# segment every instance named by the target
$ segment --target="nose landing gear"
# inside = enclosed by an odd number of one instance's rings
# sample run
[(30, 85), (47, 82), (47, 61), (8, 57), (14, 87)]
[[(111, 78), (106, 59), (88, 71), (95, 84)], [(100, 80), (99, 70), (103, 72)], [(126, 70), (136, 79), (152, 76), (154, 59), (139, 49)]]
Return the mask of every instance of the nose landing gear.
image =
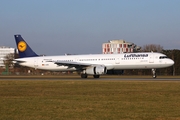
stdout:
[(157, 77), (156, 73), (156, 69), (152, 69), (152, 77), (155, 78)]

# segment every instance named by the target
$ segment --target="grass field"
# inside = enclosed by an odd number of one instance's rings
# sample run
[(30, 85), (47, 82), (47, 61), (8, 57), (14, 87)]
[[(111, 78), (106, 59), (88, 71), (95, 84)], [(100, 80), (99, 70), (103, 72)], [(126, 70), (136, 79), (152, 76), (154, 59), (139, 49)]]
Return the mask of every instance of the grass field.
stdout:
[(180, 120), (180, 81), (117, 81), (113, 81), (105, 80), (107, 81), (89, 80), (78, 80), (72, 81), (74, 80), (0, 80), (0, 120), (39, 120), (37, 119), (45, 120), (101, 120), (127, 120), (131, 119), (142, 120), (140, 119), (147, 120)]

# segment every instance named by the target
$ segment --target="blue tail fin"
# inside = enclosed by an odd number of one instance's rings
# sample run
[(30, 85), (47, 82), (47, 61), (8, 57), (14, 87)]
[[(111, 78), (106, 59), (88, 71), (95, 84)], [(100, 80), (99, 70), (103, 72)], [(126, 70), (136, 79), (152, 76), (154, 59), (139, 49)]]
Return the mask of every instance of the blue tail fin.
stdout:
[(22, 35), (14, 35), (16, 41), (17, 49), (18, 47), (19, 56), (20, 58), (29, 57), (33, 57), (38, 56), (29, 46), (24, 40), (21, 36)]

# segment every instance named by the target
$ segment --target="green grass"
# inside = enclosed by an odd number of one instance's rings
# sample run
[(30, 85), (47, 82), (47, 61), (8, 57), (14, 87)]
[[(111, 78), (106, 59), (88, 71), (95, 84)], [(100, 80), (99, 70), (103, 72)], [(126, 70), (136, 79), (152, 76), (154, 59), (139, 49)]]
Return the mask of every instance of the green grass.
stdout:
[(57, 119), (64, 120), (90, 120), (118, 120), (123, 119), (127, 120), (131, 119), (142, 120), (153, 120), (151, 119), (160, 120), (176, 120), (180, 119), (180, 82), (176, 81), (112, 81), (84, 80), (80, 81), (76, 80), (75, 81), (71, 80), (32, 80), (0, 80), (0, 119), (3, 120), (20, 120), (18, 119), (25, 120), (59, 120)]

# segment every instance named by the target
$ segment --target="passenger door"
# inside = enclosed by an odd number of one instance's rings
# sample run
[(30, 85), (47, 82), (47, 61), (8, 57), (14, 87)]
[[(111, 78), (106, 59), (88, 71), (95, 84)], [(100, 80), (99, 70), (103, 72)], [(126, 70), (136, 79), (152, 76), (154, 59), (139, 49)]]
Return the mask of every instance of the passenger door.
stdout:
[(38, 68), (38, 59), (36, 57), (34, 60), (34, 67), (35, 69)]
[(150, 54), (149, 55), (149, 63), (154, 63), (154, 54), (152, 53)]

